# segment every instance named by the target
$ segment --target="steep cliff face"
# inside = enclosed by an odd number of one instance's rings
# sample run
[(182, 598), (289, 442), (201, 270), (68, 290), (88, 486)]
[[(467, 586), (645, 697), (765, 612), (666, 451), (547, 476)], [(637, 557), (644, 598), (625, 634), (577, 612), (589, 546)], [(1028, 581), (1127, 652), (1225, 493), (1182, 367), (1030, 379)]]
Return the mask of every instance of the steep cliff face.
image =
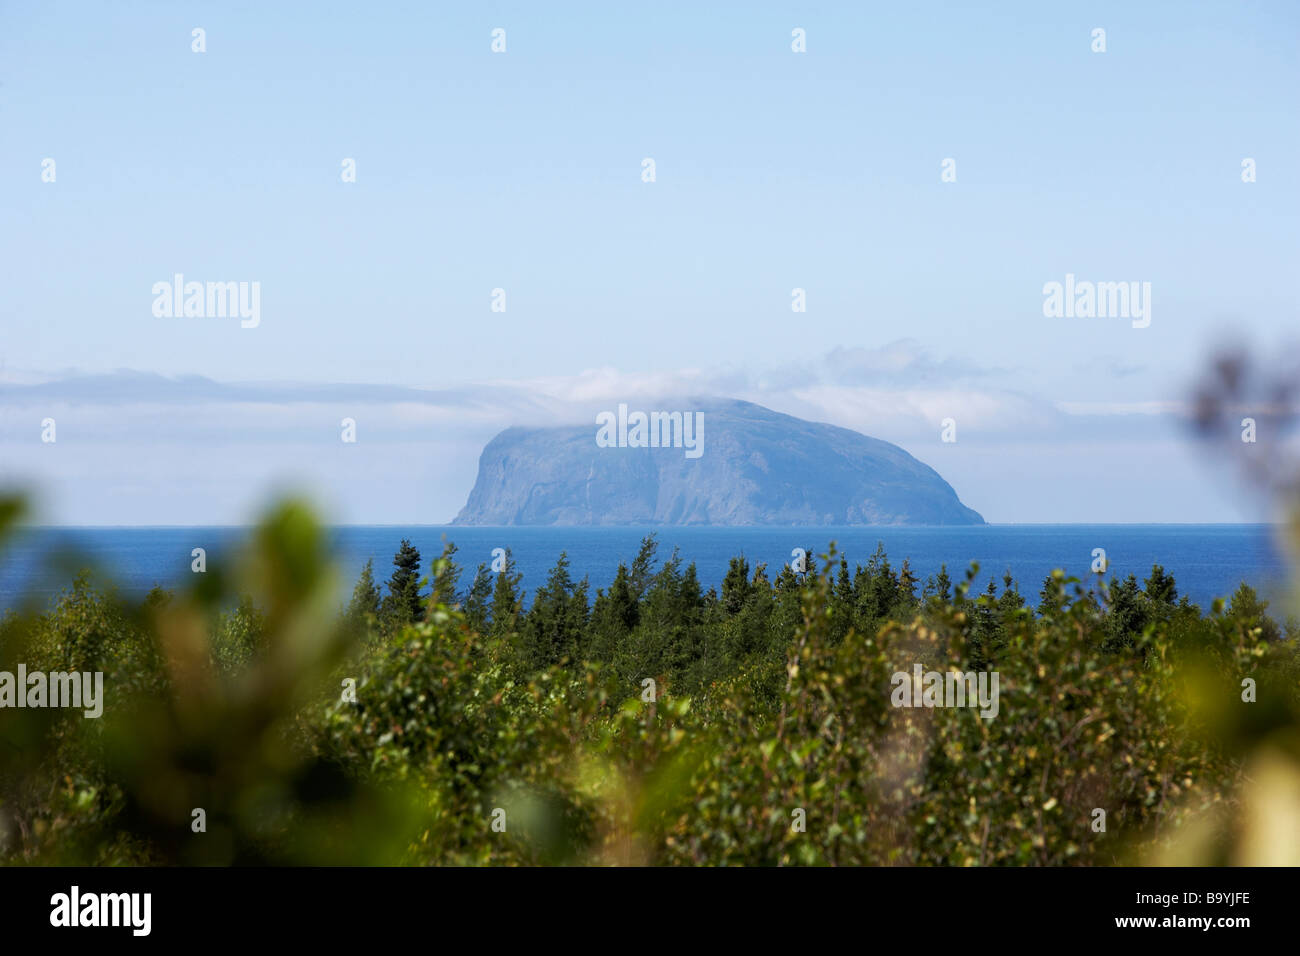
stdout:
[(713, 399), (661, 405), (703, 412), (703, 453), (692, 459), (682, 447), (600, 447), (597, 424), (551, 428), (510, 428), (496, 436), (482, 451), (477, 479), (466, 504), (453, 523), (464, 525), (733, 525), (984, 524), (981, 515), (961, 503), (951, 486), (935, 471), (896, 446), (844, 428), (805, 421), (746, 402)]

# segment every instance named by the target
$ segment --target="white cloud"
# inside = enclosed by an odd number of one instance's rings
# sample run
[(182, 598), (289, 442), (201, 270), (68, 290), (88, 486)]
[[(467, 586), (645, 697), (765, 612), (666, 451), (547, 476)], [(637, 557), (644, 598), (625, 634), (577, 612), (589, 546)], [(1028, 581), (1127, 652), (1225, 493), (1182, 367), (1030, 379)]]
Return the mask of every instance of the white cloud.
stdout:
[[(914, 342), (903, 339), (879, 349), (837, 349), (818, 358), (755, 371), (722, 366), (661, 372), (626, 372), (608, 365), (575, 375), (493, 381), (432, 389), (380, 384), (222, 383), (199, 377), (172, 378), (140, 372), (53, 375), (13, 374), (0, 378), (0, 480), (43, 489), (48, 519), (64, 523), (226, 523), (247, 521), (270, 487), (298, 486), (329, 504), (332, 521), (381, 523), (446, 522), (459, 510), (473, 483), (480, 449), (499, 430), (514, 425), (540, 426), (593, 421), (595, 412), (628, 402), (720, 395), (747, 400), (799, 417), (836, 424), (897, 443), (941, 472), (967, 503), (993, 520), (1226, 520), (1202, 492), (1181, 491), (1179, 472), (1156, 472), (1148, 454), (1138, 469), (1134, 445), (1189, 447), (1183, 428), (1188, 403), (1161, 399), (1048, 402), (1022, 387), (1020, 370), (981, 369), (955, 359), (936, 360)], [(40, 443), (40, 420), (48, 415), (58, 421), (59, 443), (51, 447)], [(357, 420), (358, 444), (340, 442), (341, 419)], [(939, 442), (944, 418), (957, 420), (958, 444)], [(1123, 500), (1096, 495), (1097, 475), (1104, 475), (1107, 490), (1132, 492)], [(1164, 486), (1155, 494), (1138, 493), (1159, 476)], [(1061, 497), (1075, 503), (1063, 511)]]

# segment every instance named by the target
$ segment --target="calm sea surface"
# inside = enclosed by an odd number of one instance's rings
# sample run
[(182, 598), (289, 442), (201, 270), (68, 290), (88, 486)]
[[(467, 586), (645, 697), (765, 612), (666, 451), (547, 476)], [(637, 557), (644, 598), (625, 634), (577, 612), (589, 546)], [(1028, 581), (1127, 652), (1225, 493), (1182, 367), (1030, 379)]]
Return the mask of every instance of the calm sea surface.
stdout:
[[(1055, 567), (1086, 578), (1095, 548), (1105, 548), (1113, 575), (1137, 574), (1143, 580), (1157, 561), (1174, 574), (1180, 592), (1205, 607), (1215, 596), (1227, 596), (1244, 580), (1275, 600), (1285, 593), (1286, 565), (1274, 528), (1264, 525), (996, 525), (979, 527), (698, 528), (482, 528), (431, 526), (350, 526), (331, 529), (333, 547), (342, 575), (340, 601), (346, 598), (366, 559), (374, 559), (376, 579), (386, 581), (401, 538), (409, 538), (421, 552), (426, 570), (446, 539), (456, 543), (465, 586), (479, 562), (490, 564), (494, 547), (510, 548), (529, 594), (541, 584), (561, 551), (567, 552), (574, 579), (590, 576), (592, 595), (610, 582), (620, 561), (630, 563), (644, 534), (658, 535), (661, 559), (678, 547), (685, 563), (695, 562), (703, 587), (719, 585), (731, 556), (744, 555), (751, 564), (767, 563), (771, 578), (797, 547), (822, 553), (833, 539), (852, 564), (865, 563), (880, 542), (896, 569), (905, 557), (922, 580), (945, 564), (956, 581), (972, 561), (980, 563), (979, 586), (1009, 570), (1024, 594), (1036, 595), (1045, 576)], [(191, 550), (205, 547), (209, 566), (237, 559), (246, 528), (161, 528), (43, 528), (23, 530), (0, 555), (0, 610), (31, 601), (42, 607), (67, 586), (76, 568), (89, 567), (133, 597), (156, 585), (185, 587), (191, 580)]]

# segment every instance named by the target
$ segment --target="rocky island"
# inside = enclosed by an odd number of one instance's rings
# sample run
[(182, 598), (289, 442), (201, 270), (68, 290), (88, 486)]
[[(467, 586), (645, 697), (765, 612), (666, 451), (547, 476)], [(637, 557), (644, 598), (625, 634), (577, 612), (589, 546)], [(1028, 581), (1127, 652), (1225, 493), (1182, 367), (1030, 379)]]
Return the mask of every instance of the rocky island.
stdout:
[[(700, 435), (687, 434), (687, 449), (672, 444), (666, 413), (619, 413), (617, 443), (605, 439), (614, 432), (614, 413), (604, 413), (592, 424), (539, 428), (510, 427), (491, 440), (481, 454), (476, 482), (454, 524), (486, 526), (649, 525), (789, 526), (794, 525), (983, 525), (981, 515), (962, 504), (954, 490), (938, 473), (897, 446), (842, 427), (806, 421), (741, 400), (707, 399), (658, 406), (691, 409), (678, 415), (674, 424), (701, 422)], [(652, 445), (644, 424), (652, 414)]]

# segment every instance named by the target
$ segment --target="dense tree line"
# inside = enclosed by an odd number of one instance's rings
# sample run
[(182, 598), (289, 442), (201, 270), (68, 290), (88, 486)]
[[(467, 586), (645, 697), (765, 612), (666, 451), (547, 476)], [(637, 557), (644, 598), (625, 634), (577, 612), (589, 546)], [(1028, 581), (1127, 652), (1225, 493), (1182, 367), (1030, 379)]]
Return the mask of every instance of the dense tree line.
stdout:
[[(481, 563), (468, 586), (461, 588), (455, 545), (447, 545), (428, 577), (420, 578), (421, 554), (403, 538), (385, 589), (375, 584), (372, 561), (365, 565), (343, 617), (371, 647), (381, 646), (439, 606), (461, 609), (472, 631), (508, 641), (512, 668), (521, 678), (559, 664), (595, 663), (617, 675), (622, 692), (632, 694), (646, 676), (666, 681), (679, 693), (692, 695), (735, 674), (750, 660), (783, 659), (799, 623), (802, 591), (816, 572), (785, 565), (772, 577), (763, 563), (752, 568), (745, 556), (732, 557), (719, 589), (702, 589), (695, 563), (685, 565), (677, 550), (660, 563), (657, 537), (645, 536), (631, 565), (620, 563), (610, 584), (591, 597), (588, 580), (574, 581), (567, 555), (563, 552), (526, 607), (521, 577), (507, 548), (502, 571), (492, 573)], [(1008, 644), (1008, 628), (1031, 607), (1008, 571), (979, 594), (971, 593), (979, 566), (971, 566), (964, 580), (954, 583), (945, 565), (921, 582), (906, 559), (895, 569), (881, 544), (863, 565), (838, 554), (823, 571), (832, 583), (827, 597), (831, 644), (838, 644), (848, 633), (873, 634), (888, 622), (930, 618), (935, 610), (964, 612), (973, 620), (968, 665), (973, 670), (992, 669)], [(1157, 563), (1142, 584), (1133, 574), (1072, 592), (1060, 576), (1049, 575), (1041, 584), (1031, 616), (1060, 617), (1078, 603), (1090, 610), (1100, 624), (1102, 652), (1136, 648), (1149, 627), (1157, 624), (1186, 634), (1203, 619), (1202, 609), (1179, 595), (1174, 577)], [(1253, 588), (1243, 581), (1226, 606), (1233, 616), (1255, 623), (1269, 642), (1280, 639), (1283, 632)], [(1300, 622), (1288, 624), (1288, 637), (1300, 634)]]

